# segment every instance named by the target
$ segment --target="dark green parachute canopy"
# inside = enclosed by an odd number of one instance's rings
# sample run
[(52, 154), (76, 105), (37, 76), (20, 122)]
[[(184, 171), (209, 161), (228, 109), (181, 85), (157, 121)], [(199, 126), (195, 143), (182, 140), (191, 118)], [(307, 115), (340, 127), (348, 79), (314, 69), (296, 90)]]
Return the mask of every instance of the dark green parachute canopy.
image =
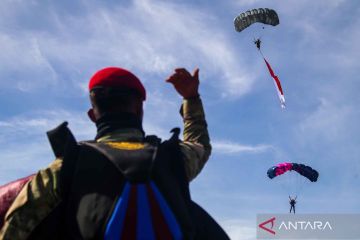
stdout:
[(234, 24), (236, 31), (240, 32), (252, 24), (257, 22), (275, 26), (279, 24), (279, 19), (277, 14), (274, 10), (266, 8), (257, 8), (259, 9), (255, 9), (249, 10), (238, 15), (234, 20)]

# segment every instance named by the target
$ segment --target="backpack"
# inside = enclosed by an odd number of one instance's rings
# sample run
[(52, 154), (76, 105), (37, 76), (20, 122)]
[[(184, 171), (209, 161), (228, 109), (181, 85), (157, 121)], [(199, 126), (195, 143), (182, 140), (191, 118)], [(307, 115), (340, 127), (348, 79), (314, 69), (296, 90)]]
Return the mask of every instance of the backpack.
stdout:
[[(163, 142), (155, 136), (146, 137), (147, 147), (138, 151), (119, 150), (103, 143), (98, 143), (91, 141), (77, 143), (65, 122), (47, 133), (55, 156), (63, 159), (63, 166), (60, 174), (61, 192), (64, 197), (63, 201), (34, 231), (30, 239), (103, 239), (201, 239), (216, 240), (229, 239), (227, 235), (211, 216), (198, 205), (191, 200), (188, 183), (185, 173), (179, 146), (179, 129), (173, 131), (173, 136), (168, 140)], [(112, 179), (109, 185), (106, 179)]]

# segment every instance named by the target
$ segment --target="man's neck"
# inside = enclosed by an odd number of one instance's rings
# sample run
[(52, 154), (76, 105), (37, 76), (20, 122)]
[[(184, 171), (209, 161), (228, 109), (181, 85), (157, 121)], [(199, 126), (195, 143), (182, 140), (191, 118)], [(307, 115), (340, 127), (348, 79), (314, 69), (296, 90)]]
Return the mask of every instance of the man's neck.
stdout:
[(126, 112), (122, 113), (106, 113), (101, 116), (96, 122), (97, 130), (97, 134), (96, 139), (103, 137), (112, 133), (121, 131), (125, 129), (134, 129), (139, 131), (142, 135), (143, 136), (145, 135), (142, 126), (142, 122), (140, 118), (136, 115), (131, 113), (127, 113)]

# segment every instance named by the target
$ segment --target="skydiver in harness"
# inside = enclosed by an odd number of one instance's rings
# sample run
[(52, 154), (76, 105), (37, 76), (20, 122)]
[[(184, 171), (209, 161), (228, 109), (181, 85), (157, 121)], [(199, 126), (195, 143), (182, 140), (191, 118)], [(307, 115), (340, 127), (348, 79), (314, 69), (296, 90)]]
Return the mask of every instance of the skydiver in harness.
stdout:
[(290, 213), (291, 213), (292, 209), (295, 215), (295, 207), (297, 195), (295, 198), (292, 198), (289, 196), (290, 201), (289, 202), (291, 206), (290, 209)]
[(261, 42), (260, 38), (259, 38), (255, 40), (254, 38), (254, 43), (258, 49), (259, 51), (261, 47)]

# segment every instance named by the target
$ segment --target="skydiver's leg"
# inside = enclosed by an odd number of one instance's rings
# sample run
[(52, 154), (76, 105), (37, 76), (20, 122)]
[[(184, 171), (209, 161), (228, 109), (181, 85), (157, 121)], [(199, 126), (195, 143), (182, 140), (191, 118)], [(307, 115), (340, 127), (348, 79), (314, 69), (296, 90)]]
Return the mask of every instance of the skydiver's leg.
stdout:
[(295, 214), (295, 208), (292, 204), (291, 206), (290, 210), (290, 214), (292, 210), (293, 210)]

